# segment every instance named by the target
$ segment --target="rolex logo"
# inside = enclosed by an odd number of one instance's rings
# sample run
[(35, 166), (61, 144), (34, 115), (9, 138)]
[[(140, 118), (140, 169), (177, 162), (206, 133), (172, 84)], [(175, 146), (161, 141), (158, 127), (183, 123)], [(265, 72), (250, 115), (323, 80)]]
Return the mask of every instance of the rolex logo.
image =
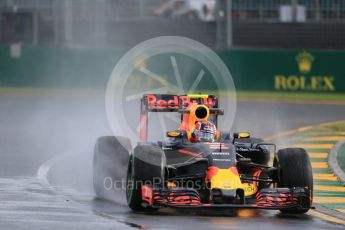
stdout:
[(312, 67), (312, 64), (314, 60), (314, 57), (309, 53), (305, 51), (304, 51), (300, 53), (296, 56), (298, 67), (301, 73), (305, 74), (310, 72)]
[(276, 74), (274, 77), (274, 88), (277, 90), (302, 91), (336, 91), (335, 77), (329, 74), (317, 74), (318, 70), (316, 69), (311, 74), (312, 67), (315, 57), (309, 52), (304, 51), (299, 53), (295, 58), (300, 73), (284, 74)]

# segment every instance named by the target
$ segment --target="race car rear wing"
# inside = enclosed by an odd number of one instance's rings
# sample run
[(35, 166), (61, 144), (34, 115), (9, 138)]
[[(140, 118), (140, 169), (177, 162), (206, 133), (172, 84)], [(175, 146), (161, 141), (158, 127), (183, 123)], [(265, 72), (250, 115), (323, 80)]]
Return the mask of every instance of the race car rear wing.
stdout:
[(148, 112), (174, 112), (187, 113), (190, 106), (194, 103), (200, 104), (206, 106), (209, 110), (210, 114), (217, 116), (223, 114), (223, 110), (218, 108), (218, 99), (215, 95), (199, 94), (180, 95), (164, 94), (144, 94), (141, 100), (140, 125), (140, 137), (141, 141), (147, 141), (148, 116)]
[(181, 95), (159, 94), (145, 94), (141, 100), (142, 104), (142, 110), (149, 112), (177, 112), (180, 110), (187, 109), (193, 103), (202, 104), (206, 106), (210, 109), (214, 109), (218, 108), (218, 98), (213, 95), (198, 94), (188, 95)]

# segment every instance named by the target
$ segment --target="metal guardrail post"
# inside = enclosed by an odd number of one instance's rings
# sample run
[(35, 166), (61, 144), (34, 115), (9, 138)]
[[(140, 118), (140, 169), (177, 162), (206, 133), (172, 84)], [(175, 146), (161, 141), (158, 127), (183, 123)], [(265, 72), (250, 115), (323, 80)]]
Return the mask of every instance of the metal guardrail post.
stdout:
[(292, 20), (293, 22), (297, 22), (297, 13), (298, 1), (296, 0), (291, 0), (292, 14)]
[(60, 2), (56, 1), (54, 2), (53, 11), (54, 23), (53, 21), (54, 30), (53, 28), (54, 34), (54, 45), (58, 45), (59, 43), (59, 32), (60, 34), (59, 27), (59, 11), (58, 13), (59, 9), (59, 3)]
[(37, 46), (38, 42), (38, 33), (39, 27), (38, 22), (39, 12), (35, 10), (33, 13), (33, 39), (32, 44), (35, 46)]
[(72, 45), (74, 41), (73, 36), (73, 15), (74, 17), (72, 10), (73, 10), (72, 6), (73, 2), (69, 0), (65, 0), (64, 2), (63, 9), (63, 15), (64, 21), (63, 19), (64, 28), (64, 43), (66, 46), (70, 46)]
[(232, 0), (227, 0), (226, 5), (227, 8), (226, 13), (226, 18), (227, 40), (227, 46), (228, 48), (232, 47), (233, 43), (232, 36)]
[(216, 23), (216, 45), (217, 49), (224, 49), (226, 45), (226, 34), (225, 29), (226, 31), (225, 24), (225, 12), (224, 1), (227, 1), (225, 0), (217, 0), (216, 3), (215, 11)]
[(315, 12), (316, 10), (315, 15), (315, 19), (316, 21), (320, 21), (321, 17), (320, 12), (320, 4), (319, 0), (315, 0)]

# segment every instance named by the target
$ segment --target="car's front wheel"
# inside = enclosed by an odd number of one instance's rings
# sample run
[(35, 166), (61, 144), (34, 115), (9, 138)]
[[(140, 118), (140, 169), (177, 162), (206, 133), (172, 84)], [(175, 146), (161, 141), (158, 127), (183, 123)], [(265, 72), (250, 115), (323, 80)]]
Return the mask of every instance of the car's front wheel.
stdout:
[[(93, 169), (93, 183), (94, 191), (97, 197), (105, 199), (113, 200), (118, 194), (114, 191), (115, 187), (118, 183), (122, 183), (126, 177), (126, 167), (128, 162), (129, 156), (131, 149), (131, 143), (129, 139), (125, 137), (117, 136), (103, 136), (98, 138), (94, 148)], [(120, 189), (123, 186), (119, 186)]]
[(156, 210), (146, 204), (142, 199), (142, 186), (145, 185), (151, 187), (149, 188), (164, 186), (164, 181), (165, 167), (166, 161), (164, 152), (160, 148), (156, 146), (148, 145), (138, 145), (134, 150), (133, 154), (130, 156), (127, 173), (126, 192), (127, 202), (129, 207), (134, 211), (147, 211)]
[(286, 209), (280, 211), (283, 213), (293, 214), (297, 214), (306, 213), (310, 209), (312, 201), (313, 187), (313, 178), (311, 162), (307, 153), (304, 149), (300, 148), (287, 148), (279, 150), (274, 160), (274, 167), (277, 167), (278, 171), (277, 178), (277, 187), (285, 187), (289, 188), (294, 187), (308, 187), (311, 193), (310, 196), (303, 199), (300, 208)]

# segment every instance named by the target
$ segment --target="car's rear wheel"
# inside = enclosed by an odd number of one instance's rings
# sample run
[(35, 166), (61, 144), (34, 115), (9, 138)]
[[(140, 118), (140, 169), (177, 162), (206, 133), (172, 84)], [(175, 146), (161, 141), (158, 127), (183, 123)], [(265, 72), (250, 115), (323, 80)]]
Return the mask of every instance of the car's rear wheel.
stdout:
[(149, 206), (142, 199), (142, 194), (141, 192), (143, 184), (150, 187), (160, 187), (164, 185), (165, 164), (166, 164), (165, 154), (159, 147), (150, 145), (138, 145), (134, 150), (133, 154), (130, 156), (127, 173), (127, 179), (126, 194), (128, 206), (134, 211), (149, 211), (156, 210)]
[(113, 193), (116, 185), (119, 190), (123, 187), (119, 185), (126, 179), (126, 167), (128, 162), (129, 156), (131, 149), (131, 144), (129, 139), (125, 137), (116, 136), (105, 136), (98, 138), (94, 149), (93, 168), (93, 185), (96, 196), (100, 198), (113, 200), (112, 199), (117, 195)]
[(301, 206), (302, 207), (298, 208), (279, 210), (283, 213), (293, 214), (297, 214), (306, 213), (310, 209), (312, 201), (313, 187), (313, 179), (311, 163), (309, 157), (307, 153), (304, 149), (300, 148), (287, 148), (279, 150), (274, 160), (274, 167), (277, 167), (278, 171), (277, 178), (277, 187), (289, 187), (287, 188), (296, 187), (308, 187), (311, 192), (311, 196), (306, 198), (302, 200)]

